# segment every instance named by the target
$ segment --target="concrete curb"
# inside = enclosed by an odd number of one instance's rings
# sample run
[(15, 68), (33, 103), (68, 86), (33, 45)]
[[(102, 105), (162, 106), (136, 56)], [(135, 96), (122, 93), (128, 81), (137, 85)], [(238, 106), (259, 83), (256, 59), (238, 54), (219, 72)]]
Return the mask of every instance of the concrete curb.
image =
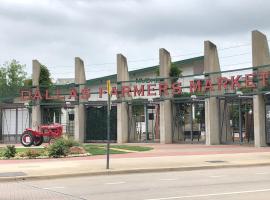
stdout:
[(44, 175), (38, 176), (28, 176), (6, 177), (0, 177), (0, 183), (3, 182), (21, 181), (26, 180), (46, 180), (50, 179), (67, 178), (73, 177), (90, 176), (112, 175), (142, 173), (150, 173), (161, 172), (180, 171), (184, 171), (205, 170), (210, 169), (231, 168), (240, 168), (249, 167), (266, 166), (270, 166), (270, 163), (257, 163), (253, 164), (244, 164), (222, 165), (217, 165), (211, 166), (207, 165), (203, 166), (187, 167), (179, 167), (157, 168), (139, 169), (117, 170), (112, 170), (96, 172), (71, 173), (63, 174)]

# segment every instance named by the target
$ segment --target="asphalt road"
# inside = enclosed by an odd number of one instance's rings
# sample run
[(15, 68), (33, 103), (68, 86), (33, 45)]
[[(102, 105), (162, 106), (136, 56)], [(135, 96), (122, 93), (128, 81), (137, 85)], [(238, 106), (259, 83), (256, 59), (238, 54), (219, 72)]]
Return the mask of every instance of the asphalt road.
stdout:
[(77, 200), (152, 200), (173, 200), (177, 199), (192, 200), (255, 200), (270, 200), (270, 167), (250, 167), (248, 168), (236, 168), (226, 169), (204, 170), (180, 172), (147, 173), (141, 174), (117, 175), (82, 177), (60, 179), (33, 181), (23, 181), (0, 183), (0, 200), (18, 200), (23, 199), (32, 200), (68, 200), (72, 199)]

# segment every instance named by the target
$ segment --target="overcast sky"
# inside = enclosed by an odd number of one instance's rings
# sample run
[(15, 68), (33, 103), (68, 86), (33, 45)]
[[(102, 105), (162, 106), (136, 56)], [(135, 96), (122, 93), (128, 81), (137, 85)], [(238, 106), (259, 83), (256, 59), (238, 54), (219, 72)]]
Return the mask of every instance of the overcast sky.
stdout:
[[(158, 48), (166, 48), (171, 54), (174, 61), (203, 55), (203, 40), (212, 40), (220, 49), (219, 53), (222, 69), (227, 69), (243, 67), (249, 67), (251, 59), (251, 48), (250, 44), (251, 36), (251, 31), (257, 29), (265, 33), (270, 39), (270, 0), (163, 0), (0, 0), (0, 64), (11, 59), (15, 59), (27, 65), (27, 72), (31, 75), (31, 65), (32, 59), (37, 59), (49, 68), (54, 78), (67, 77), (73, 77), (74, 65), (74, 57), (79, 56), (84, 60), (88, 79), (111, 74), (116, 72), (115, 62), (117, 53), (122, 53), (127, 57), (130, 70), (158, 64)], [(236, 48), (227, 47), (240, 46)]]

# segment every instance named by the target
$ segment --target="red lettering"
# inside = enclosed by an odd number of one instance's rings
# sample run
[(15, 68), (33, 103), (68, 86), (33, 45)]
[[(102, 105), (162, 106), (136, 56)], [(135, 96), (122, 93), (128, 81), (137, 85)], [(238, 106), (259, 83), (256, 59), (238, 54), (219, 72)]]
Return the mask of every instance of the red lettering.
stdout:
[(32, 92), (23, 90), (22, 92), (21, 90), (21, 100), (24, 101), (32, 99), (31, 98), (31, 93)]
[(117, 87), (112, 87), (111, 91), (111, 95), (115, 95), (117, 98), (118, 94)]
[(42, 96), (39, 89), (36, 89), (34, 93), (33, 99), (37, 100), (41, 100), (42, 98)]
[(236, 79), (235, 80), (235, 76), (231, 76), (231, 88), (232, 90), (235, 89), (235, 86), (236, 84), (238, 89), (241, 88), (241, 86), (239, 82), (239, 80), (241, 77), (241, 75), (237, 75)]
[(156, 86), (156, 84), (147, 84), (147, 96), (156, 96), (156, 92), (152, 93), (150, 93), (154, 91), (156, 89), (152, 87)]
[(174, 95), (175, 94), (179, 94), (179, 96), (182, 92), (181, 82), (180, 84), (180, 82), (176, 82), (172, 84), (172, 94)]
[(254, 74), (246, 74), (245, 77), (245, 84), (247, 88), (255, 88), (256, 86), (253, 82), (253, 80)]
[(224, 77), (220, 77), (216, 78), (218, 79), (218, 90), (221, 90), (223, 86), (223, 89), (227, 90), (225, 89), (227, 89), (227, 85), (229, 81), (228, 78)]
[(99, 87), (99, 98), (102, 98), (103, 92), (103, 88), (101, 87)]
[(259, 75), (262, 81), (262, 85), (263, 87), (267, 86), (268, 76), (269, 76), (268, 72), (260, 72)]
[(197, 80), (195, 84), (195, 81), (191, 80), (193, 81), (190, 81), (190, 93), (193, 93), (197, 91), (201, 92), (202, 88), (201, 80)]
[(70, 94), (69, 99), (73, 98), (77, 99), (78, 95), (77, 97), (77, 90), (74, 88), (73, 87), (70, 91)]
[(89, 99), (91, 95), (90, 90), (89, 88), (83, 88), (81, 91), (81, 98), (87, 100)]
[(138, 96), (144, 96), (144, 85), (141, 85), (139, 90), (137, 85), (134, 85), (134, 96), (137, 96), (138, 93)]
[(130, 86), (122, 86), (122, 95), (124, 98), (126, 93), (128, 96), (129, 97), (131, 97), (131, 93), (130, 95), (131, 90)]
[(206, 79), (205, 90), (205, 91), (210, 90), (208, 91), (213, 91), (214, 90), (211, 79)]
[(161, 96), (166, 95), (164, 96), (168, 96), (168, 84), (166, 83), (160, 83), (159, 86), (159, 95)]
[(45, 99), (48, 100), (54, 99), (54, 97), (52, 97), (49, 95), (49, 91), (50, 90), (46, 89), (45, 94)]

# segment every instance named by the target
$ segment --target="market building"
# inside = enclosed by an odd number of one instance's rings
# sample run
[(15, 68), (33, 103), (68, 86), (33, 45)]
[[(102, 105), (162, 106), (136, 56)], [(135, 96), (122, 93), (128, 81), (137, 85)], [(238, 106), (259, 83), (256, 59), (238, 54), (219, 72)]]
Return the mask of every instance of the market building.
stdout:
[[(57, 122), (63, 124), (65, 133), (73, 135), (76, 140), (83, 142), (104, 142), (106, 138), (106, 129), (107, 96), (106, 80), (112, 81), (111, 95), (112, 100), (111, 109), (111, 140), (119, 143), (136, 142), (158, 142), (163, 144), (174, 143), (204, 143), (208, 145), (227, 144), (253, 144), (257, 147), (269, 146), (270, 142), (270, 89), (269, 82), (270, 60), (268, 44), (266, 36), (258, 31), (252, 31), (252, 67), (225, 71), (220, 70), (218, 53), (216, 45), (209, 41), (204, 41), (204, 56), (192, 58), (171, 63), (170, 53), (165, 49), (159, 49), (159, 65), (131, 71), (128, 71), (127, 58), (121, 54), (117, 54), (117, 74), (89, 80), (86, 79), (83, 59), (75, 57), (75, 74), (73, 83), (67, 83), (73, 80), (61, 80), (51, 88), (44, 88), (39, 84), (40, 62), (33, 59), (33, 72), (32, 76), (33, 88), (21, 88), (16, 98), (10, 103), (1, 102), (0, 107), (0, 141), (5, 142), (16, 142), (25, 127), (37, 128), (40, 124)], [(171, 74), (171, 66), (181, 69), (181, 74), (176, 77)]]

